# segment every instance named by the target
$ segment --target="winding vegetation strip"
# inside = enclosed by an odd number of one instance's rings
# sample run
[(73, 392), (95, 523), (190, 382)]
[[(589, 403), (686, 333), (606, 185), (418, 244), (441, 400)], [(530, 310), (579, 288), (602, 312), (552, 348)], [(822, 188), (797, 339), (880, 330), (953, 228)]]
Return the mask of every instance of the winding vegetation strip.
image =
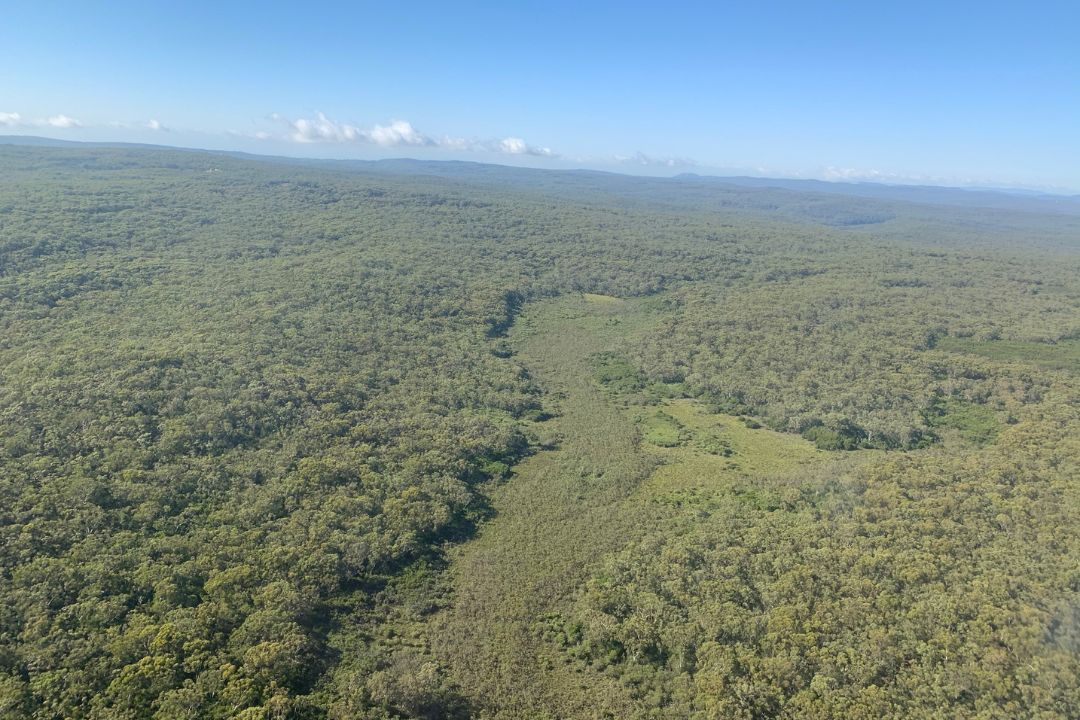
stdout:
[[(457, 594), (452, 608), (438, 619), (432, 644), (454, 672), (456, 681), (484, 707), (497, 708), (500, 717), (530, 717), (544, 706), (561, 715), (579, 715), (602, 704), (615, 713), (630, 700), (614, 681), (597, 696), (595, 687), (587, 690), (541, 640), (537, 622), (567, 603), (595, 561), (624, 544), (642, 509), (624, 502), (653, 469), (657, 459), (638, 448), (636, 428), (631, 418), (592, 379), (588, 358), (649, 327), (655, 316), (642, 301), (612, 301), (573, 296), (539, 304), (526, 313), (510, 333), (510, 341), (550, 396), (558, 398), (558, 416), (536, 428), (559, 438), (557, 448), (543, 451), (518, 464), (513, 478), (492, 499), (497, 516), (483, 528), (479, 537), (460, 548), (452, 564)], [(536, 685), (538, 667), (548, 682)]]

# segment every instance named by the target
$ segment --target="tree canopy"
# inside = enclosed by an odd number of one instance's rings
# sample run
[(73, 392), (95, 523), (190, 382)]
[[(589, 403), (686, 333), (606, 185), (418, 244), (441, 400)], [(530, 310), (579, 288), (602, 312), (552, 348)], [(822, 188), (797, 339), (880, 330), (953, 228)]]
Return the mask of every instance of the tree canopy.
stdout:
[(161, 149), (0, 147), (0, 719), (602, 717), (689, 717), (1071, 717), (1080, 706), (1077, 613), (1080, 602), (1080, 252), (1071, 218), (999, 211), (980, 222), (970, 210), (714, 184), (506, 170), (276, 162)]

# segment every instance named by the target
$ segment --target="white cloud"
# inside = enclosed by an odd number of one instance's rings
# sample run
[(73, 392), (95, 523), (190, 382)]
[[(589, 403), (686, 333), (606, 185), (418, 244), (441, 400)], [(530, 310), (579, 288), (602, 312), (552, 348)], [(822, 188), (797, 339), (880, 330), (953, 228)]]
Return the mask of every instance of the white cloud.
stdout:
[(535, 147), (528, 144), (525, 140), (515, 137), (507, 137), (500, 141), (494, 148), (497, 151), (505, 154), (520, 155), (528, 155), (544, 157), (556, 157), (556, 155), (550, 148), (544, 147)]
[(510, 137), (502, 140), (498, 146), (500, 151), (509, 154), (526, 154), (528, 147), (523, 139)]
[(463, 138), (457, 138), (445, 136), (434, 143), (439, 147), (450, 150), (467, 151), (477, 149), (477, 143), (469, 141)]
[(82, 127), (81, 123), (77, 120), (64, 114), (59, 114), (46, 119), (43, 124), (51, 127), (64, 129)]
[(878, 180), (888, 176), (882, 172), (875, 169), (867, 169), (845, 168), (829, 166), (824, 169), (822, 173), (823, 179), (833, 181), (870, 180)]
[(681, 167), (692, 167), (698, 165), (693, 159), (678, 157), (656, 157), (647, 155), (639, 151), (631, 156), (615, 156), (616, 161), (621, 163), (645, 166), (674, 168)]
[[(355, 142), (363, 138), (362, 131), (358, 128), (348, 124), (340, 124), (333, 121), (320, 112), (314, 120), (302, 118), (295, 120), (283, 120), (290, 126), (289, 140), (300, 143), (310, 143), (327, 142), (332, 143)], [(274, 115), (273, 119), (281, 119), (280, 116)]]
[(74, 118), (63, 114), (59, 114), (45, 119), (31, 120), (24, 119), (19, 112), (0, 112), (0, 127), (47, 128), (67, 129), (83, 127), (81, 123)]
[(300, 143), (367, 143), (383, 147), (428, 147), (454, 151), (473, 151), (555, 158), (559, 156), (549, 148), (530, 145), (521, 138), (513, 137), (492, 141), (469, 140), (464, 138), (445, 136), (439, 138), (423, 133), (406, 120), (394, 120), (385, 125), (376, 124), (369, 129), (333, 120), (320, 111), (314, 119), (303, 118), (289, 119), (275, 113), (270, 116), (271, 120), (284, 125), (288, 129), (284, 135), (262, 132), (246, 135), (260, 139), (282, 139)]
[(114, 120), (107, 123), (106, 127), (128, 130), (150, 130), (156, 132), (171, 132), (171, 129), (156, 119), (150, 119), (145, 121), (128, 121)]
[(910, 184), (953, 185), (969, 185), (974, 183), (972, 179), (950, 178), (945, 178), (916, 174), (909, 174), (883, 171), (876, 169), (864, 169), (827, 166), (816, 175), (825, 181), (842, 182), (855, 182), (864, 181), (886, 183)]
[(435, 141), (419, 132), (407, 121), (394, 120), (388, 126), (376, 125), (369, 131), (363, 133), (366, 139), (378, 145), (387, 147), (400, 146), (426, 146), (438, 144)]
[(387, 125), (376, 125), (368, 131), (353, 125), (332, 120), (320, 111), (314, 119), (301, 118), (294, 120), (285, 119), (275, 113), (271, 118), (286, 123), (290, 129), (288, 139), (301, 143), (346, 143), (367, 142), (385, 147), (406, 146), (427, 146), (440, 144), (420, 132), (407, 121), (395, 120)]

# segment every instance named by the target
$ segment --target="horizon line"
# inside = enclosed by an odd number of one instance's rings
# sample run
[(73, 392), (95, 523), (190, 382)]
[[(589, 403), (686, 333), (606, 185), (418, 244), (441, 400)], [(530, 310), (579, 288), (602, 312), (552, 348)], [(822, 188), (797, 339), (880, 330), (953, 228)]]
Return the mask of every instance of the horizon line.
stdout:
[(550, 173), (569, 172), (587, 172), (633, 178), (648, 178), (656, 180), (673, 180), (683, 178), (699, 178), (705, 180), (741, 180), (794, 182), (811, 184), (816, 183), (837, 187), (860, 186), (938, 190), (952, 190), (971, 193), (984, 193), (1016, 198), (1020, 197), (1073, 200), (1080, 200), (1080, 188), (1072, 188), (986, 182), (967, 184), (898, 179), (843, 177), (832, 178), (814, 177), (792, 173), (754, 174), (748, 169), (742, 174), (717, 174), (697, 171), (722, 170), (708, 166), (687, 165), (682, 172), (665, 175), (634, 173), (616, 169), (601, 169), (584, 165), (558, 168), (495, 162), (491, 160), (424, 158), (406, 155), (381, 158), (321, 157), (305, 155), (289, 155), (262, 153), (236, 149), (218, 149), (198, 146), (111, 140), (75, 140), (45, 135), (10, 133), (0, 134), (0, 144), (22, 144), (30, 146), (35, 144), (13, 142), (19, 140), (31, 140), (55, 143), (54, 147), (71, 146), (162, 149), (186, 152), (235, 155), (268, 160), (305, 161), (315, 163), (376, 163), (406, 161), (421, 163), (449, 164), (454, 163)]

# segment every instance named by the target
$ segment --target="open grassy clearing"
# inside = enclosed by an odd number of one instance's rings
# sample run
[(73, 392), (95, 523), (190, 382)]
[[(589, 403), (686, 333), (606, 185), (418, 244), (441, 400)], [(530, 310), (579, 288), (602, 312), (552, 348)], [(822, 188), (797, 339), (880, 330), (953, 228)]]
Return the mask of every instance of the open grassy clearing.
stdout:
[(604, 560), (697, 505), (708, 507), (716, 494), (733, 496), (756, 507), (778, 492), (779, 478), (790, 484), (794, 473), (810, 464), (832, 462), (837, 456), (800, 437), (751, 426), (738, 417), (709, 414), (699, 402), (687, 399), (655, 399), (673, 389), (642, 387), (624, 382), (630, 372), (619, 359), (619, 350), (653, 327), (664, 314), (663, 298), (625, 300), (584, 295), (541, 302), (526, 311), (510, 333), (509, 343), (554, 402), (554, 417), (531, 428), (544, 449), (515, 467), (512, 478), (492, 494), (495, 517), (483, 525), (478, 537), (455, 550), (450, 568), (454, 588), (449, 608), (434, 619), (430, 627), (433, 651), (484, 717), (626, 717), (641, 709), (640, 692), (616, 676), (599, 672), (569, 648), (563, 627), (586, 583)]
[[(586, 297), (569, 296), (529, 308), (511, 331), (509, 340), (520, 358), (555, 401), (556, 417), (533, 428), (553, 448), (534, 455), (515, 467), (513, 478), (491, 497), (496, 517), (483, 526), (480, 535), (454, 553), (451, 569), (455, 587), (453, 607), (435, 621), (432, 634), (434, 651), (450, 668), (454, 680), (495, 717), (542, 717), (542, 707), (559, 716), (586, 716), (600, 705), (615, 713), (630, 700), (613, 685), (598, 696), (595, 688), (583, 687), (572, 668), (559, 661), (558, 648), (542, 641), (537, 622), (565, 605), (596, 559), (620, 547), (642, 510), (624, 503), (633, 491), (648, 476), (658, 459), (639, 450), (635, 423), (592, 378), (587, 359), (647, 329), (656, 317), (655, 305), (641, 300), (596, 302)], [(536, 667), (545, 668), (543, 684), (536, 682)]]
[(1008, 340), (979, 340), (975, 338), (940, 337), (934, 348), (946, 351), (978, 355), (1000, 362), (1015, 362), (1031, 364), (1053, 370), (1063, 370), (1075, 373), (1080, 372), (1080, 340), (1076, 339), (1064, 340), (1054, 343)]
[(599, 294), (595, 293), (582, 293), (581, 295), (582, 299), (589, 303), (610, 304), (619, 304), (623, 302), (621, 299), (610, 295)]
[[(837, 454), (820, 450), (810, 441), (796, 435), (778, 432), (764, 427), (751, 428), (741, 419), (730, 415), (710, 414), (700, 403), (690, 399), (666, 400), (656, 414), (671, 418), (680, 430), (682, 441), (670, 446), (655, 443), (647, 450), (662, 459), (663, 465), (641, 489), (656, 490), (667, 487), (714, 484), (722, 478), (736, 478), (742, 481), (765, 481), (783, 475), (792, 474), (812, 463), (833, 462)], [(648, 426), (656, 421), (646, 413), (643, 420)], [(872, 451), (859, 451), (860, 456), (878, 454)], [(643, 439), (650, 439), (647, 432)]]

